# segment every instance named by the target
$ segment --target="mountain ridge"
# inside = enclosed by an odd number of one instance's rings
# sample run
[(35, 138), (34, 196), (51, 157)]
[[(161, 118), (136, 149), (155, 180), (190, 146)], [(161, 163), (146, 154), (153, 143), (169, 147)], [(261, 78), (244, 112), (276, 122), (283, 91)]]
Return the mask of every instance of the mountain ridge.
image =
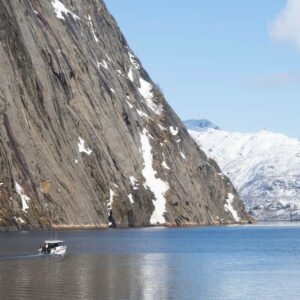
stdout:
[(258, 220), (299, 220), (300, 211), (300, 140), (286, 137), (286, 135), (265, 130), (254, 133), (229, 132), (224, 130), (205, 129), (207, 130), (200, 132), (189, 130), (191, 135), (206, 154), (216, 160), (225, 174), (232, 180), (240, 193), (249, 212)]

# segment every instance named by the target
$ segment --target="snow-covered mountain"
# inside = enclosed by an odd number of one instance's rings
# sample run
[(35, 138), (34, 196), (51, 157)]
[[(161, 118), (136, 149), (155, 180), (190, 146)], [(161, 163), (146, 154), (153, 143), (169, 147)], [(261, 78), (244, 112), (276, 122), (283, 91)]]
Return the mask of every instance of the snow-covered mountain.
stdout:
[[(263, 130), (255, 133), (249, 133), (231, 132), (210, 128), (202, 129), (198, 131), (190, 130), (188, 131), (203, 151), (209, 156), (216, 160), (222, 170), (233, 182), (239, 191), (242, 198), (249, 212), (258, 220), (300, 220), (300, 141), (296, 139), (290, 138), (284, 135)], [(184, 122), (189, 129), (189, 122)]]

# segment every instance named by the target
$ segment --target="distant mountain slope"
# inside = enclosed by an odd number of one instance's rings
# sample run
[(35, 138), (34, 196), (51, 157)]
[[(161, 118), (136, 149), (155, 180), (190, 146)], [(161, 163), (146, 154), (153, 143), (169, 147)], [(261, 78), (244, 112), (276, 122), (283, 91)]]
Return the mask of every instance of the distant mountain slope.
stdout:
[(216, 160), (225, 174), (233, 181), (245, 203), (246, 207), (254, 217), (260, 220), (296, 220), (300, 219), (300, 140), (289, 138), (282, 134), (273, 133), (268, 131), (262, 131), (255, 133), (246, 133), (230, 132), (208, 128), (205, 129), (197, 132), (192, 130), (188, 131), (200, 147), (209, 156)]
[(210, 120), (202, 119), (198, 120), (190, 119), (191, 120), (184, 121), (184, 123), (188, 129), (196, 131), (204, 131), (208, 129), (208, 128), (219, 129), (221, 129), (220, 128), (209, 121)]

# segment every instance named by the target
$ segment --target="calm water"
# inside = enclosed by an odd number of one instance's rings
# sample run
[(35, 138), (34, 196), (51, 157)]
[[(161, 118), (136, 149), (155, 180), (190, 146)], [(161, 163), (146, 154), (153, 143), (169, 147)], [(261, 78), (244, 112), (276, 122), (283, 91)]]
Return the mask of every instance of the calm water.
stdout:
[(58, 233), (58, 237), (64, 240), (68, 247), (69, 253), (65, 258), (34, 257), (33, 253), (44, 239), (53, 238), (53, 232), (43, 232), (0, 233), (0, 299), (138, 299), (282, 299), (300, 299), (300, 225), (290, 224), (220, 227), (180, 228), (171, 229), (163, 228), (91, 231), (67, 231)]

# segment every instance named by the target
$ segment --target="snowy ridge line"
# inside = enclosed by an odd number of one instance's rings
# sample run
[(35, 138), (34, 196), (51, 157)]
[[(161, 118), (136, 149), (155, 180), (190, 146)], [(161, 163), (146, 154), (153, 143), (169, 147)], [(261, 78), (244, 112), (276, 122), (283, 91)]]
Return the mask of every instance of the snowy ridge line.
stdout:
[(300, 141), (296, 139), (290, 138), (284, 135), (264, 130), (254, 133), (230, 132), (229, 131), (210, 129), (197, 131), (189, 130), (190, 134), (204, 152), (218, 163), (223, 173), (231, 180), (238, 190), (247, 209), (253, 217), (260, 220), (300, 220), (300, 216), (297, 212), (300, 208)]

